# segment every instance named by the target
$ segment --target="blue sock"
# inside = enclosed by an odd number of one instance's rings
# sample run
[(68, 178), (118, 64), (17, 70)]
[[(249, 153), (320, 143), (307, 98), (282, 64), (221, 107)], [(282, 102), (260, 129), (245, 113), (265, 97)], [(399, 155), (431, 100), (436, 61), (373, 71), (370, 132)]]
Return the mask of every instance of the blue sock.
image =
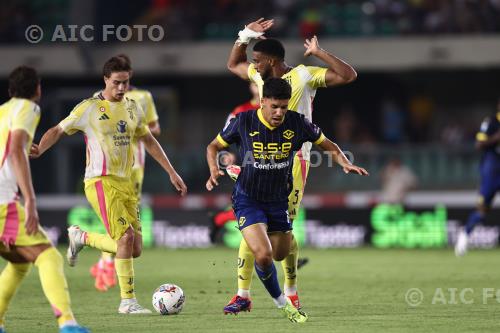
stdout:
[(274, 263), (267, 267), (263, 268), (260, 267), (255, 263), (256, 272), (259, 278), (262, 282), (272, 298), (278, 298), (282, 293), (278, 280), (277, 276), (277, 272)]
[(472, 213), (471, 213), (465, 226), (465, 230), (468, 235), (470, 234), (476, 225), (476, 224), (484, 222), (484, 218), (479, 211), (478, 212), (477, 210)]

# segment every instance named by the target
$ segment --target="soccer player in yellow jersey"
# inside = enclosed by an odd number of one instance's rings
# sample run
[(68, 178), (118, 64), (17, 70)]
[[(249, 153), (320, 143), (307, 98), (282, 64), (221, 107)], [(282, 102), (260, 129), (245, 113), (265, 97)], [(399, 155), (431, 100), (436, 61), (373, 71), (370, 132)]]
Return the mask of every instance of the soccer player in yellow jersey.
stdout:
[(79, 131), (83, 132), (87, 145), (87, 164), (85, 176), (85, 193), (89, 202), (102, 221), (107, 231), (106, 235), (82, 231), (77, 225), (68, 228), (69, 246), (67, 255), (70, 266), (76, 265), (78, 253), (85, 245), (116, 255), (115, 264), (120, 289), (121, 301), (118, 312), (125, 314), (151, 313), (140, 305), (135, 298), (133, 259), (139, 257), (142, 251), (142, 241), (141, 228), (134, 185), (131, 180), (132, 167), (134, 163), (134, 147), (139, 140), (143, 142), (147, 151), (167, 172), (174, 187), (184, 196), (187, 191), (186, 186), (171, 164), (162, 148), (147, 127), (142, 109), (134, 100), (124, 97), (129, 87), (131, 67), (125, 60), (119, 57), (113, 57), (104, 64), (103, 72), (105, 88), (98, 97), (86, 99), (76, 106), (70, 114), (57, 125), (45, 133), (35, 152), (37, 157), (42, 154), (59, 140), (64, 134), (71, 135)]
[[(319, 47), (318, 40), (316, 36), (304, 42), (306, 57), (312, 55), (325, 63), (327, 67), (306, 66), (301, 64), (294, 67), (288, 65), (285, 61), (285, 51), (281, 43), (274, 39), (264, 39), (263, 33), (272, 27), (274, 21), (262, 18), (245, 26), (245, 29), (239, 32), (239, 37), (231, 51), (227, 65), (229, 70), (241, 78), (256, 83), (262, 97), (262, 90), (265, 80), (269, 78), (283, 78), (292, 86), (292, 93), (288, 106), (289, 110), (301, 113), (312, 122), (312, 105), (317, 88), (336, 86), (353, 82), (357, 76), (355, 70), (347, 63)], [(253, 271), (254, 257), (243, 239), (239, 248), (238, 268), (238, 292), (223, 310), (228, 313), (236, 313), (240, 311), (246, 311), (251, 308), (250, 293), (250, 288)], [(289, 219), (294, 220), (301, 201), (309, 169), (311, 143), (306, 142), (295, 156), (292, 169), (293, 185), (289, 197)], [(289, 255), (282, 262), (285, 278), (285, 293), (296, 307), (301, 308), (297, 292), (297, 264), (298, 254), (297, 241), (293, 239)], [(253, 39), (262, 39), (253, 46), (253, 63), (248, 63), (246, 52), (248, 44)]]
[[(8, 305), (33, 264), (37, 267), (43, 291), (53, 309), (59, 325), (61, 333), (84, 333), (90, 330), (78, 325), (72, 313), (68, 288), (64, 273), (62, 257), (50, 242), (39, 221), (34, 190), (32, 184), (30, 168), (28, 161), (28, 154), (40, 117), (40, 109), (38, 105), (41, 95), (40, 80), (37, 73), (33, 68), (22, 66), (15, 69), (9, 76), (9, 93), (12, 99), (0, 106), (0, 255), (8, 262), (0, 275), (0, 333), (5, 333), (4, 320)], [(19, 202), (18, 188), (20, 189), (24, 202), (24, 206)]]
[[(161, 132), (158, 116), (151, 92), (147, 90), (137, 88), (130, 85), (129, 90), (125, 93), (125, 97), (136, 101), (143, 110), (145, 117), (145, 121), (151, 132), (154, 136), (158, 137)], [(116, 285), (114, 257), (111, 253), (102, 252), (101, 257), (97, 263), (92, 266), (90, 271), (95, 280), (95, 286), (97, 290), (104, 292)], [(132, 174), (131, 179), (134, 185), (135, 192), (139, 206), (140, 206), (142, 187), (144, 177), (145, 159), (145, 148), (143, 142), (139, 140), (134, 147), (134, 163), (132, 169)], [(125, 54), (116, 55), (123, 59), (131, 66), (130, 58)], [(94, 97), (98, 97), (103, 92), (99, 91), (94, 94)]]

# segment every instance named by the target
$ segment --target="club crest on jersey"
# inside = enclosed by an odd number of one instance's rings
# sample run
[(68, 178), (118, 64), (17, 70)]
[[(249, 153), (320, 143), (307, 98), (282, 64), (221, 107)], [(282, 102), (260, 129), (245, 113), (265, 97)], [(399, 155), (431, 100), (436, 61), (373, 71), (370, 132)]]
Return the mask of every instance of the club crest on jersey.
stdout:
[(246, 220), (246, 217), (240, 217), (239, 222), (239, 226), (241, 227), (245, 224)]
[(293, 138), (295, 134), (294, 131), (287, 129), (289, 130), (287, 130), (283, 132), (283, 136), (284, 138), (289, 140), (289, 139)]
[(125, 133), (127, 129), (127, 122), (126, 122), (122, 120), (121, 120), (117, 122), (117, 128), (118, 132), (123, 133)]

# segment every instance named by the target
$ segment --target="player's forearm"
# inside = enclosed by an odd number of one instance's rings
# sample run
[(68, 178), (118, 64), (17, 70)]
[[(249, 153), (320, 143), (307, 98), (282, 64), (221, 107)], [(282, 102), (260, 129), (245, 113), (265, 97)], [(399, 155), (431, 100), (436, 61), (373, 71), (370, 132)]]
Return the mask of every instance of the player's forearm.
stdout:
[(46, 151), (52, 147), (55, 143), (57, 143), (64, 133), (63, 129), (58, 125), (57, 125), (48, 130), (43, 136), (40, 142), (38, 147), (39, 155), (40, 156)]
[(326, 139), (318, 146), (332, 155), (333, 160), (341, 166), (344, 167), (344, 166), (352, 164), (337, 144), (328, 139)]
[(14, 173), (16, 177), (18, 186), (25, 201), (35, 201), (35, 193), (33, 188), (31, 175), (30, 168), (27, 156), (22, 147), (15, 147), (11, 153), (11, 162)]
[(357, 79), (357, 74), (353, 67), (346, 62), (325, 50), (320, 48), (313, 54), (327, 65), (329, 70), (330, 70), (342, 78), (342, 80), (334, 82), (328, 82), (328, 72), (327, 75), (327, 85), (338, 84), (344, 84), (352, 82)]
[(247, 75), (245, 75), (245, 69), (244, 67), (248, 66), (247, 57), (246, 52), (247, 44), (239, 43), (235, 43), (228, 58), (227, 67), (231, 72), (243, 78), (247, 78)]
[(207, 161), (209, 168), (210, 171), (218, 171), (219, 169), (218, 165), (217, 164), (217, 157), (219, 150), (217, 146), (217, 145), (212, 142), (207, 147), (207, 151), (206, 155)]
[(150, 134), (143, 140), (146, 150), (160, 165), (169, 175), (171, 175), (176, 172), (163, 149), (157, 140)]

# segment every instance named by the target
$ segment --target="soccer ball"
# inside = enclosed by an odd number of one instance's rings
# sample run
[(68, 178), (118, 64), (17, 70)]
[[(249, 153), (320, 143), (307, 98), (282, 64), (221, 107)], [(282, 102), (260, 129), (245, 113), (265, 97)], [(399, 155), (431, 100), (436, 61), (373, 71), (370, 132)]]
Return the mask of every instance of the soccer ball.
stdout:
[(152, 300), (152, 304), (155, 310), (162, 315), (169, 315), (176, 314), (180, 313), (183, 307), (185, 301), (185, 297), (182, 289), (178, 286), (174, 284), (163, 284), (156, 289), (153, 294)]

